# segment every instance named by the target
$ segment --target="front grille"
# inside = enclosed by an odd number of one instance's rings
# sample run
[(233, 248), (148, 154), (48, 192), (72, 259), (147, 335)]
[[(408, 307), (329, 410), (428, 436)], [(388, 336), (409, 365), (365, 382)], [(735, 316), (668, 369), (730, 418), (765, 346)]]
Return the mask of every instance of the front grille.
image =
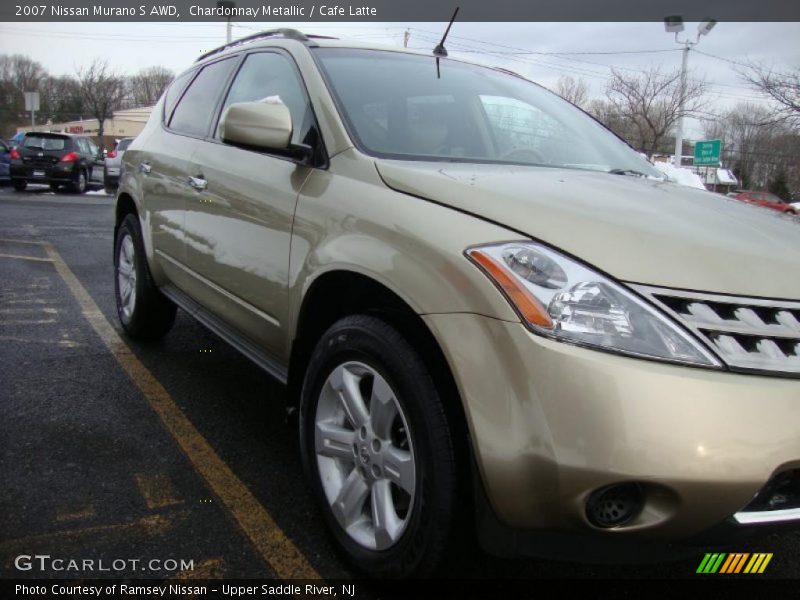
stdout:
[(751, 371), (765, 371), (794, 376), (800, 375), (800, 302), (758, 299), (683, 291), (647, 286), (632, 286), (648, 297), (709, 344), (732, 370)]

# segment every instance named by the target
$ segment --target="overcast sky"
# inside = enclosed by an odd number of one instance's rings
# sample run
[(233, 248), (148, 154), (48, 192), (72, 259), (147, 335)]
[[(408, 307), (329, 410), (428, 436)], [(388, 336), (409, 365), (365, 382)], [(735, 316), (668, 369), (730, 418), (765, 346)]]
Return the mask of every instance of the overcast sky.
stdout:
[[(660, 23), (456, 23), (452, 28), (447, 46), (452, 56), (509, 68), (548, 87), (553, 87), (560, 74), (583, 78), (589, 86), (591, 97), (602, 97), (612, 66), (620, 69), (641, 70), (658, 64), (667, 70), (680, 67), (680, 48)], [(225, 23), (0, 23), (0, 53), (23, 53), (38, 61), (53, 75), (71, 74), (97, 56), (105, 57), (114, 68), (126, 75), (156, 64), (177, 71), (183, 70), (201, 53), (225, 42)], [(753, 60), (786, 69), (800, 67), (800, 23), (719, 23), (710, 34), (702, 38), (696, 50), (719, 58), (694, 52), (689, 56), (690, 77), (704, 77), (709, 83), (708, 112), (717, 112), (738, 102), (761, 102), (760, 97), (740, 81), (732, 63)], [(433, 48), (446, 25), (439, 23), (262, 23), (243, 21), (234, 23), (233, 38), (276, 27), (295, 27), (308, 32), (402, 46), (404, 30), (410, 30), (409, 48)], [(700, 124), (689, 123), (688, 137), (701, 138)], [(557, 55), (553, 54), (509, 55), (522, 50), (545, 53), (573, 53)], [(686, 31), (694, 36), (697, 24), (687, 24)]]

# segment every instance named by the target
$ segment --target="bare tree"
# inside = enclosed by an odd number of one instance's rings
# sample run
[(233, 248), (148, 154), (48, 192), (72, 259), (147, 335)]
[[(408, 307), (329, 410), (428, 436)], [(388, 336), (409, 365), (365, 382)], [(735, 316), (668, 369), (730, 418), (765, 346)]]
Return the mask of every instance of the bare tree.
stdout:
[(662, 144), (681, 116), (694, 116), (703, 107), (702, 98), (706, 90), (706, 83), (702, 80), (687, 78), (685, 89), (682, 94), (679, 69), (663, 74), (658, 67), (636, 74), (624, 74), (614, 69), (606, 90), (606, 95), (615, 113), (628, 122), (634, 134), (632, 138), (626, 138), (632, 145), (649, 155), (663, 149)]
[(166, 68), (159, 66), (153, 66), (139, 71), (129, 79), (129, 95), (135, 106), (149, 106), (154, 105), (174, 78), (174, 73)]
[(33, 91), (39, 91), (43, 80), (47, 78), (47, 72), (41, 64), (23, 55), (16, 54), (12, 55), (0, 55), (0, 135), (10, 137), (13, 133), (16, 126), (29, 121), (24, 106), (24, 92)]
[(796, 127), (800, 126), (800, 68), (785, 72), (780, 72), (759, 63), (750, 63), (749, 66), (738, 70), (741, 77), (755, 90), (772, 100), (775, 104), (774, 118), (785, 122)]
[(87, 111), (99, 121), (98, 136), (101, 149), (104, 145), (103, 137), (105, 120), (113, 116), (114, 110), (118, 109), (125, 94), (125, 82), (123, 78), (110, 70), (105, 60), (97, 58), (86, 68), (82, 68), (77, 71), (77, 78)]
[(742, 187), (748, 189), (766, 189), (772, 183), (784, 178), (789, 189), (800, 191), (800, 135), (788, 123), (774, 120), (772, 110), (762, 105), (751, 103), (740, 103), (713, 121), (705, 123), (704, 134), (709, 139), (721, 139), (723, 143), (723, 163), (731, 167), (741, 182)]
[(41, 93), (42, 117), (48, 118), (54, 122), (70, 121), (80, 119), (89, 112), (85, 109), (79, 82), (73, 76), (64, 76), (56, 77), (48, 76), (42, 82), (40, 88)]
[(585, 81), (581, 78), (576, 78), (567, 75), (559, 77), (556, 84), (555, 92), (563, 98), (581, 108), (585, 109), (589, 101), (588, 94), (588, 87)]

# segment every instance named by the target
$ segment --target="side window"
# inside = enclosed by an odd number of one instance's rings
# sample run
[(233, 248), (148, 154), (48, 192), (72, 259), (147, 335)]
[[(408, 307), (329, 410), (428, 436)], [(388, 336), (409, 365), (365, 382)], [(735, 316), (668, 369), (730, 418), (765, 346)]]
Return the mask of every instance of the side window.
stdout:
[(78, 152), (81, 154), (88, 155), (89, 151), (88, 145), (85, 139), (81, 138), (76, 138), (75, 140), (77, 147)]
[(0, 141), (0, 152), (8, 152), (9, 150), (8, 146), (2, 141)]
[(205, 66), (192, 82), (175, 109), (169, 122), (169, 127), (179, 133), (201, 136), (206, 134), (220, 91), (224, 88), (225, 82), (235, 61), (230, 58)]
[[(268, 97), (279, 97), (290, 111), (293, 127), (292, 143), (302, 143), (313, 123), (311, 108), (301, 81), (295, 69), (288, 59), (279, 54), (271, 52), (249, 54), (236, 76), (223, 106), (223, 110), (233, 103), (258, 101)], [(219, 138), (219, 128), (215, 137)]]
[(86, 142), (88, 149), (89, 154), (93, 157), (96, 157), (99, 153), (99, 147), (92, 142), (92, 141), (87, 139)]
[(195, 71), (190, 71), (178, 77), (171, 83), (165, 95), (164, 110), (164, 123), (168, 122), (176, 105), (177, 101), (189, 80), (195, 73)]

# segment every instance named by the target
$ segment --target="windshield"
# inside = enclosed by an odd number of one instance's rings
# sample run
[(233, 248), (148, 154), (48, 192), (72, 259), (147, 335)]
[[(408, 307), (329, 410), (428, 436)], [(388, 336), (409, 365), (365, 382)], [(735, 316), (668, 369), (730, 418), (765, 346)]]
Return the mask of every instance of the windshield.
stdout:
[(315, 51), (351, 134), (360, 149), (374, 156), (405, 159), (526, 164), (608, 171), (663, 177), (649, 162), (589, 116), (551, 92), (520, 77), (483, 67), (442, 59), (438, 78), (435, 58), (397, 52), (332, 48), (320, 48)]
[(33, 136), (29, 135), (24, 138), (23, 146), (29, 148), (36, 148), (44, 150), (63, 150), (65, 146), (65, 138), (60, 137), (42, 136)]

